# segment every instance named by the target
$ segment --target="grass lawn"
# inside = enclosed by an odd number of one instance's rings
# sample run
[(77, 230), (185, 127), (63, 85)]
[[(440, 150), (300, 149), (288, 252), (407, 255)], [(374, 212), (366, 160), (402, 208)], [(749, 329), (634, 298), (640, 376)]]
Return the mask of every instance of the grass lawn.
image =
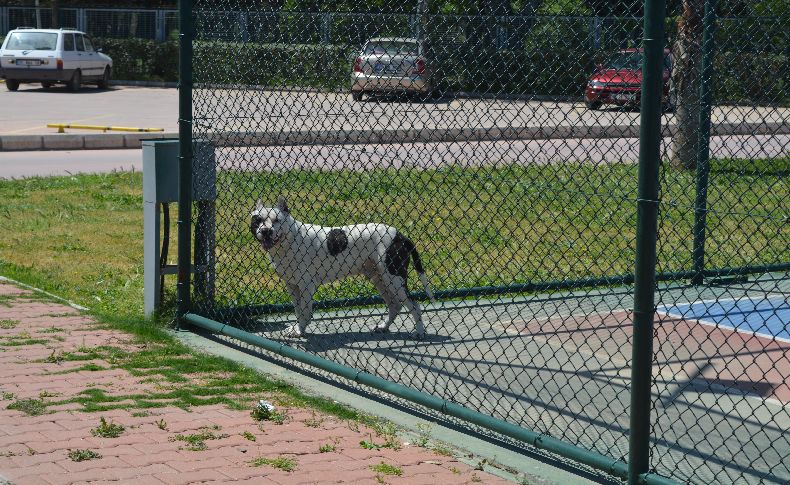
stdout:
[[(331, 226), (366, 221), (388, 222), (416, 241), (434, 289), (445, 289), (627, 274), (632, 273), (636, 212), (636, 165), (628, 164), (568, 163), (525, 167), (514, 165), (478, 168), (446, 168), (434, 170), (309, 171), (303, 170), (275, 173), (223, 172), (218, 175), (217, 232), (217, 297), (224, 304), (289, 302), (283, 287), (248, 231), (248, 214), (257, 196), (285, 194), (297, 219)], [(141, 173), (106, 174), (0, 181), (0, 273), (38, 286), (107, 315), (138, 317), (142, 314), (143, 270)], [(707, 260), (709, 268), (790, 262), (790, 246), (786, 221), (790, 187), (790, 157), (765, 161), (714, 160), (709, 191)], [(660, 271), (690, 270), (694, 205), (694, 173), (664, 169), (660, 176), (662, 190), (658, 260)], [(322, 288), (319, 298), (350, 297), (374, 293), (365, 281), (354, 280)], [(170, 252), (173, 263), (176, 252), (174, 240)]]

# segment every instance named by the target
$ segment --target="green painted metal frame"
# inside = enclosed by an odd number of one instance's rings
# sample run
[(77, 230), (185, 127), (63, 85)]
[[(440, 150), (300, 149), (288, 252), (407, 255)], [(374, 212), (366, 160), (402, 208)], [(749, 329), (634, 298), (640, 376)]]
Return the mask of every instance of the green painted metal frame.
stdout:
[(639, 151), (635, 273), (634, 284), (634, 301), (629, 448), (627, 483), (633, 485), (640, 483), (640, 477), (648, 472), (650, 467), (650, 423), (653, 347), (653, 330), (655, 307), (657, 240), (659, 193), (659, 171), (661, 160), (661, 128), (665, 17), (666, 13), (666, 0), (644, 0), (643, 77), (641, 91), (640, 144)]
[[(182, 318), (192, 325), (210, 332), (227, 336), (276, 354), (332, 373), (358, 383), (402, 398), (450, 416), (458, 418), (501, 434), (605, 472), (619, 478), (626, 478), (629, 469), (625, 462), (584, 449), (544, 434), (537, 433), (507, 422), (469, 409), (457, 404), (359, 370), (355, 369), (291, 347), (286, 345), (195, 314), (188, 313)], [(677, 485), (677, 483), (656, 474), (644, 473), (638, 477), (640, 484), (653, 485)]]
[(177, 324), (181, 324), (182, 316), (190, 310), (191, 274), (191, 225), (192, 203), (192, 165), (193, 153), (192, 138), (192, 92), (193, 82), (192, 63), (193, 49), (192, 0), (179, 0), (179, 128), (179, 190), (178, 213), (178, 259), (177, 282)]
[(716, 0), (706, 0), (703, 23), (702, 57), (701, 62), (699, 95), (701, 106), (699, 117), (698, 151), (696, 169), (696, 189), (693, 234), (693, 262), (695, 274), (692, 278), (691, 283), (699, 286), (704, 282), (707, 196), (710, 168), (709, 164), (710, 150), (709, 144), (710, 138), (712, 92), (711, 85), (713, 70), (713, 58), (715, 49), (714, 32), (716, 20)]

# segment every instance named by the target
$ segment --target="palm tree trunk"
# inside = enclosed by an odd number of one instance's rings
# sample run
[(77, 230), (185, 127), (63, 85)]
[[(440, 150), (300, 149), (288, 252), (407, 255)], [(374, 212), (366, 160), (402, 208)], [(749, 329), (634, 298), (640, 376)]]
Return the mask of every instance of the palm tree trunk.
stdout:
[(677, 38), (672, 49), (674, 64), (672, 82), (676, 95), (675, 117), (676, 131), (672, 138), (671, 166), (682, 169), (695, 169), (698, 150), (698, 139), (700, 127), (699, 117), (701, 106), (699, 94), (701, 54), (703, 27), (704, 0), (683, 0), (683, 11), (678, 23)]

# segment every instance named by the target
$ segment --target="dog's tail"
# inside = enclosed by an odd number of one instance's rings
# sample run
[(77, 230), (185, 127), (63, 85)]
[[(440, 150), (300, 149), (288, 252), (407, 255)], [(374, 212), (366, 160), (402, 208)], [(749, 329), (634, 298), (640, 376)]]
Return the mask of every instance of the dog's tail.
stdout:
[(426, 293), (430, 301), (434, 303), (436, 302), (424, 270), (421, 259), (414, 243), (406, 237), (407, 248), (411, 255), (414, 263), (415, 268)]

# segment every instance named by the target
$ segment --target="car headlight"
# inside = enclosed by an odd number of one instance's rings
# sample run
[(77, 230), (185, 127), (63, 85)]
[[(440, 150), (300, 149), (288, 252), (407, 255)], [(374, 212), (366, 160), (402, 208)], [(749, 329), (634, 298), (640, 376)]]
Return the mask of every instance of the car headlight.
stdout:
[(596, 81), (589, 81), (588, 84), (589, 87), (596, 88), (602, 88), (607, 86), (607, 83)]

